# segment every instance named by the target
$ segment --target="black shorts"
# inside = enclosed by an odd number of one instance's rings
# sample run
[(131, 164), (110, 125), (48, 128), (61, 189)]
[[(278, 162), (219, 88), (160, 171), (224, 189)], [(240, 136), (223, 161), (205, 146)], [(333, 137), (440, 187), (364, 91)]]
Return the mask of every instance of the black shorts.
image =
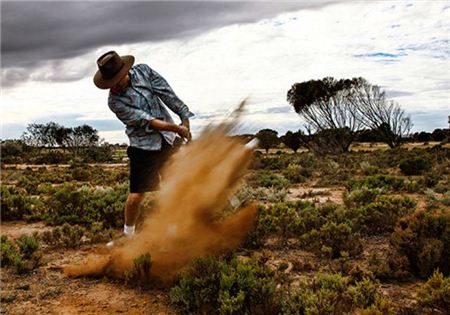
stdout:
[(164, 164), (168, 159), (174, 150), (164, 139), (162, 142), (162, 147), (160, 151), (151, 151), (129, 146), (126, 151), (130, 161), (130, 192), (132, 193), (154, 191), (159, 189), (160, 176), (160, 172)]

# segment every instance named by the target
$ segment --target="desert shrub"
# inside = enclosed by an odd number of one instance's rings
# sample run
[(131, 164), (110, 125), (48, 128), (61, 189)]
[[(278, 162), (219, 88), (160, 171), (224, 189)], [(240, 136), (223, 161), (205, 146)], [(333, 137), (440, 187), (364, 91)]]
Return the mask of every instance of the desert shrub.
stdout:
[(285, 188), (289, 186), (289, 181), (283, 177), (272, 173), (267, 173), (269, 174), (261, 174), (260, 179), (260, 185), (264, 187), (271, 188), (280, 189)]
[(287, 196), (287, 192), (286, 189), (281, 189), (267, 188), (261, 187), (253, 188), (246, 184), (242, 184), (239, 188), (235, 194), (241, 203), (243, 203), (256, 200), (261, 201), (265, 201), (274, 203), (275, 202), (281, 202), (285, 200)]
[(435, 187), (439, 182), (439, 178), (440, 179), (442, 175), (437, 173), (437, 172), (430, 171), (425, 174), (421, 180), (421, 184), (426, 187), (431, 188)]
[(71, 174), (73, 179), (77, 181), (88, 181), (90, 178), (90, 171), (88, 166), (76, 166), (71, 169)]
[(151, 257), (149, 253), (146, 253), (134, 259), (133, 264), (130, 268), (125, 271), (124, 276), (126, 281), (145, 281), (149, 279), (150, 275), (150, 271), (152, 264), (152, 262)]
[(78, 248), (82, 242), (82, 238), (85, 234), (85, 229), (77, 225), (72, 226), (67, 223), (65, 223), (61, 226), (55, 227), (50, 231), (46, 231), (42, 233), (40, 237), (42, 241), (52, 247), (59, 248)]
[(347, 186), (348, 190), (354, 190), (360, 188), (364, 186), (370, 189), (378, 188), (383, 189), (386, 191), (398, 191), (404, 188), (404, 179), (396, 176), (384, 174), (376, 174), (378, 175), (368, 176), (362, 179), (356, 179), (350, 180)]
[(125, 182), (107, 189), (91, 189), (85, 186), (79, 188), (74, 184), (67, 184), (55, 189), (54, 193), (48, 196), (46, 202), (49, 211), (43, 217), (48, 223), (57, 225), (65, 223), (86, 225), (95, 222), (102, 222), (106, 228), (114, 227), (118, 227), (122, 221), (124, 203), (126, 199), (128, 191), (128, 186)]
[(188, 314), (195, 313), (242, 314), (277, 314), (278, 300), (276, 296), (276, 288), (272, 272), (259, 259), (252, 259), (248, 261), (242, 261), (233, 257), (230, 261), (209, 257), (196, 260), (187, 272), (182, 275), (170, 292), (171, 302), (178, 307), (182, 313)]
[(360, 163), (360, 167), (364, 175), (374, 175), (378, 173), (379, 173), (380, 169), (376, 166), (372, 165), (368, 162), (366, 161), (364, 161)]
[(1, 235), (1, 266), (4, 267), (9, 266), (13, 267), (17, 274), (23, 274), (29, 272), (34, 269), (40, 265), (41, 254), (39, 250), (40, 246), (36, 236), (22, 235), (19, 239), (14, 242), (8, 240), (7, 236)]
[(58, 150), (52, 150), (43, 149), (41, 150), (35, 155), (37, 156), (32, 157), (30, 162), (34, 164), (65, 164), (69, 162), (71, 158), (71, 154), (67, 152), (63, 152)]
[(417, 296), (418, 304), (422, 306), (440, 310), (443, 312), (448, 312), (450, 309), (450, 277), (445, 277), (440, 271), (435, 271), (432, 276), (428, 279), (426, 283), (422, 284), (417, 291)]
[(40, 233), (39, 238), (42, 242), (53, 248), (79, 248), (82, 244), (91, 243), (105, 242), (111, 239), (114, 233), (113, 229), (105, 229), (102, 222), (94, 222), (86, 228), (78, 225), (72, 225), (65, 223), (61, 226), (54, 227), (52, 230)]
[(375, 201), (376, 197), (383, 193), (383, 190), (380, 188), (369, 188), (365, 186), (361, 187), (351, 191), (344, 191), (343, 198), (344, 202), (347, 207), (355, 207), (362, 206)]
[(350, 278), (337, 274), (329, 274), (319, 273), (311, 282), (303, 281), (300, 283), (298, 288), (288, 293), (282, 301), (282, 309), (281, 314), (289, 315), (306, 314), (310, 315), (314, 314), (321, 315), (333, 315), (349, 313), (359, 308), (369, 307), (376, 304), (380, 299), (381, 295), (378, 292), (378, 284), (367, 278), (354, 282)]
[(415, 207), (415, 203), (410, 197), (378, 196), (375, 201), (354, 210), (357, 214), (353, 220), (354, 228), (357, 230), (367, 234), (378, 234), (388, 232), (392, 232), (398, 220), (402, 217), (412, 212)]
[(450, 275), (450, 208), (432, 211), (419, 212), (401, 219), (395, 230), (391, 235), (390, 242), (400, 253), (408, 258), (411, 270), (415, 274), (421, 277), (427, 277), (433, 273), (434, 269), (438, 268), (446, 275)]
[(427, 159), (419, 156), (417, 157), (405, 158), (400, 162), (399, 167), (403, 174), (408, 175), (421, 175), (421, 174), (430, 170), (432, 166), (431, 162)]
[(313, 251), (317, 254), (324, 254), (332, 259), (347, 256), (355, 256), (362, 253), (362, 244), (359, 235), (353, 231), (350, 225), (346, 223), (328, 222), (318, 229), (315, 229), (301, 236), (301, 240), (305, 247)]
[(311, 174), (304, 168), (298, 165), (293, 164), (289, 164), (287, 168), (283, 171), (283, 176), (287, 179), (292, 183), (301, 183), (306, 181), (307, 179)]
[(376, 278), (385, 281), (393, 280), (404, 281), (410, 279), (411, 275), (409, 271), (409, 263), (407, 257), (399, 254), (397, 251), (391, 249), (385, 253), (379, 253), (375, 252), (371, 253), (368, 259), (368, 270), (373, 273)]
[(34, 202), (34, 199), (19, 192), (16, 188), (6, 186), (1, 184), (1, 219), (6, 221), (9, 220), (21, 220), (31, 215)]
[(22, 176), (18, 179), (17, 186), (17, 187), (24, 188), (29, 195), (33, 195), (37, 194), (38, 190), (39, 182), (38, 178), (31, 176)]

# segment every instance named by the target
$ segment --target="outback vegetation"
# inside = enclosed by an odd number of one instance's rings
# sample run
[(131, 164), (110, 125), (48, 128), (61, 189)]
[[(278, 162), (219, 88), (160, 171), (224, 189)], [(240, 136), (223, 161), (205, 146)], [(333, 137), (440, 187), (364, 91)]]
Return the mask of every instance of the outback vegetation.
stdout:
[[(121, 229), (124, 202), (128, 192), (128, 175), (124, 147), (104, 145), (85, 127), (72, 131), (54, 124), (30, 126), (23, 140), (2, 142), (1, 202), (2, 206), (1, 266), (2, 270), (2, 310), (12, 313), (46, 310), (64, 311), (59, 305), (71, 305), (81, 312), (94, 313), (96, 303), (110, 311), (181, 314), (448, 314), (450, 294), (450, 149), (447, 143), (427, 143), (441, 137), (439, 131), (431, 132), (425, 143), (413, 142), (426, 136), (419, 133), (391, 149), (379, 143), (382, 134), (368, 130), (355, 132), (340, 154), (330, 154), (305, 144), (305, 135), (300, 132), (289, 132), (280, 137), (274, 130), (262, 130), (256, 135), (262, 143), (260, 151), (255, 152), (248, 174), (235, 195), (243, 203), (258, 202), (259, 206), (255, 224), (242, 245), (234, 251), (197, 259), (168, 287), (156, 287), (142, 281), (152, 268), (152, 253), (144, 253), (136, 259), (122, 281), (93, 278), (73, 279), (62, 276), (57, 266), (69, 262), (80, 261), (90, 252), (103, 249), (104, 243)], [(360, 93), (379, 93), (364, 81), (342, 82), (330, 80), (324, 83), (338, 86), (339, 94), (349, 84)], [(148, 210), (142, 216), (151, 214), (153, 196), (147, 196), (142, 207)], [(44, 136), (31, 140), (36, 135), (44, 134), (50, 129), (57, 137), (50, 141)], [(314, 137), (329, 137), (329, 131), (316, 131)], [(113, 306), (108, 298), (112, 293), (121, 304)], [(89, 140), (85, 142), (73, 138), (82, 137), (85, 131)], [(82, 143), (81, 148), (72, 149), (73, 142)], [(106, 292), (103, 301), (96, 290)], [(334, 134), (338, 139), (347, 129)], [(362, 138), (368, 142), (355, 142)]]

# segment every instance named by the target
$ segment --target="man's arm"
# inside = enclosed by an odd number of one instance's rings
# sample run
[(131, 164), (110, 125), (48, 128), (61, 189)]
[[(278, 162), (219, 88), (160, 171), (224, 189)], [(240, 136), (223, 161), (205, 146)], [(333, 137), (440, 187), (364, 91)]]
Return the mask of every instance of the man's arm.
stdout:
[(150, 127), (156, 129), (163, 131), (168, 131), (175, 132), (183, 138), (187, 139), (189, 142), (191, 139), (191, 135), (188, 128), (182, 125), (178, 125), (171, 123), (158, 119), (152, 119), (149, 123)]
[(149, 78), (151, 83), (152, 88), (156, 95), (174, 112), (179, 116), (182, 121), (183, 126), (187, 127), (189, 130), (189, 118), (195, 115), (189, 111), (189, 109), (185, 103), (180, 99), (178, 97), (165, 79), (155, 71), (148, 67), (149, 74)]

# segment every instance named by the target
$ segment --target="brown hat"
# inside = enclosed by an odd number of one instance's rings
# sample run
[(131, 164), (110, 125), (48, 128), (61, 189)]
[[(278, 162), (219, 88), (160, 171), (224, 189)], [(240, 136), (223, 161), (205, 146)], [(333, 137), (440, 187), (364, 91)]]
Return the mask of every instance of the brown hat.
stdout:
[(109, 51), (103, 55), (97, 60), (97, 64), (99, 69), (94, 76), (94, 83), (98, 88), (103, 89), (108, 89), (112, 87), (120, 81), (127, 73), (134, 63), (134, 56), (128, 55), (124, 56), (120, 56), (114, 51)]

